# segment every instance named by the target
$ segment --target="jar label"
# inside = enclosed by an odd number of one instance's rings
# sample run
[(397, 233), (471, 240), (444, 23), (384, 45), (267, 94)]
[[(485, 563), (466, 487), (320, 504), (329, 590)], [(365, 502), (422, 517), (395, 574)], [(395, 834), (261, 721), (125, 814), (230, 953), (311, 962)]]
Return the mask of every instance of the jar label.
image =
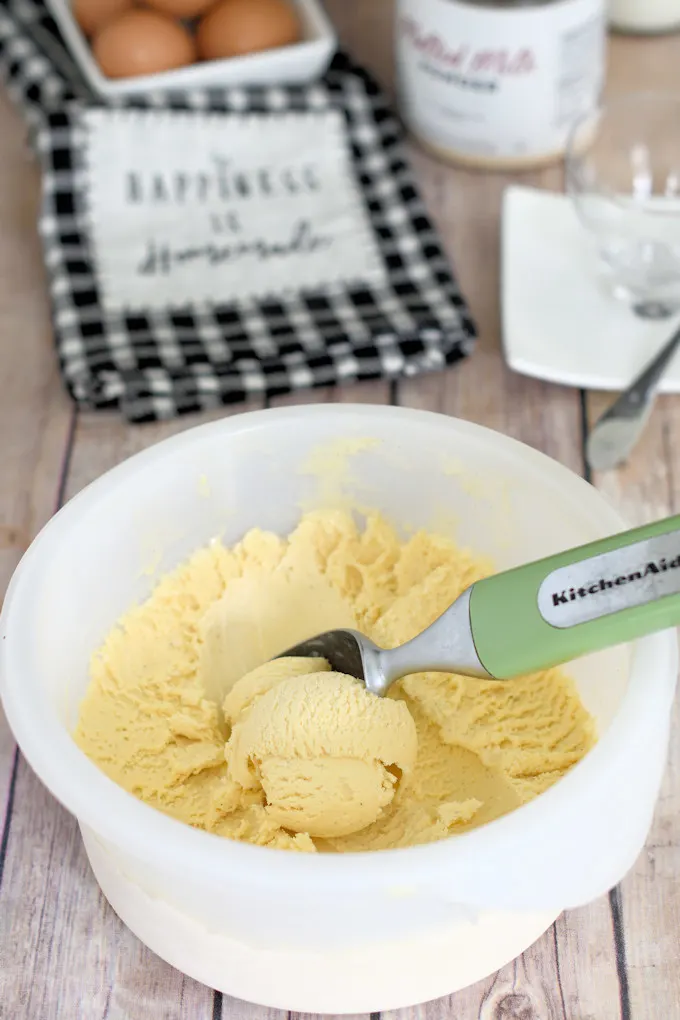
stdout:
[(397, 62), (402, 110), (409, 127), (431, 144), (455, 154), (479, 160), (530, 160), (563, 151), (569, 129), (576, 119), (596, 107), (604, 80), (605, 20), (602, 0), (569, 0), (540, 6), (503, 8), (477, 7), (451, 0), (399, 0), (397, 22)]

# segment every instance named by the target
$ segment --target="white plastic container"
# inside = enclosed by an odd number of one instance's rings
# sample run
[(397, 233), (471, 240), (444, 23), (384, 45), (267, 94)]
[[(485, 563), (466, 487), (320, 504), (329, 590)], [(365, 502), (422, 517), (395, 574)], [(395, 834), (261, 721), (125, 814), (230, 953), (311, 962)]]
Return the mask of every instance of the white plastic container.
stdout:
[(556, 161), (563, 155), (570, 126), (580, 117), (596, 109), (605, 73), (605, 0), (397, 0), (396, 51), (400, 101), (406, 123), (420, 143), (442, 159), (483, 169), (523, 169)]
[(295, 0), (303, 26), (304, 38), (297, 44), (234, 58), (201, 62), (175, 70), (137, 77), (114, 79), (104, 76), (93, 56), (89, 43), (73, 17), (71, 0), (45, 0), (74, 59), (87, 82), (96, 94), (106, 99), (155, 91), (180, 91), (194, 88), (231, 86), (301, 84), (315, 79), (325, 72), (337, 47), (336, 33), (319, 0)]
[(287, 534), (304, 508), (341, 499), (337, 471), (322, 478), (303, 469), (311, 451), (339, 439), (377, 439), (350, 458), (343, 498), (378, 508), (402, 525), (430, 527), (447, 519), (460, 542), (494, 557), (501, 568), (602, 536), (624, 525), (594, 488), (545, 456), (494, 432), (444, 416), (387, 407), (320, 405), (243, 414), (188, 431), (128, 460), (77, 495), (38, 536), (12, 578), (0, 620), (2, 696), (8, 720), (30, 764), (51, 792), (78, 818), (94, 873), (117, 914), (160, 956), (195, 978), (232, 995), (275, 1007), (306, 1012), (366, 1012), (418, 1003), (453, 991), (495, 971), (531, 944), (561, 911), (600, 896), (625, 874), (644, 844), (664, 768), (677, 663), (675, 632), (666, 632), (578, 661), (572, 669), (586, 707), (599, 719), (599, 743), (563, 780), (530, 804), (478, 830), (428, 846), (375, 853), (309, 856), (232, 842), (185, 826), (140, 802), (110, 781), (80, 752), (70, 736), (88, 679), (88, 658), (121, 613), (149, 593), (155, 579), (219, 533), (230, 544), (254, 524)]
[(680, 0), (608, 0), (609, 23), (615, 30), (627, 33), (638, 34), (660, 34), (680, 29)]

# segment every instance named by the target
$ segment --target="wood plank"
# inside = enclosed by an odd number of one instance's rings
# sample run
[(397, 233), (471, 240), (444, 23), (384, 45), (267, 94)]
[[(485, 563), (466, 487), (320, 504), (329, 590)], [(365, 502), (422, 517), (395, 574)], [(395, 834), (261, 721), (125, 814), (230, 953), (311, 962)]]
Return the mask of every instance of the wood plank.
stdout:
[(217, 409), (211, 412), (185, 416), (171, 420), (140, 425), (128, 423), (116, 414), (93, 412), (79, 415), (74, 439), (74, 447), (67, 480), (65, 495), (67, 500), (102, 474), (128, 458), (152, 445), (197, 425), (247, 411), (262, 408), (262, 400), (254, 400), (248, 403)]
[[(600, 1020), (620, 1020), (619, 987), (611, 913), (607, 899), (602, 898), (584, 909), (564, 913), (551, 931), (531, 949), (531, 966), (524, 959), (499, 974), (496, 984), (486, 982), (452, 996), (449, 1007), (435, 1003), (426, 1007), (425, 1020), (435, 1020), (439, 1016), (501, 1020), (516, 1016), (529, 1020), (552, 1016), (573, 1020), (595, 1015)], [(541, 449), (580, 473), (580, 413), (573, 400), (566, 399), (550, 400), (537, 411), (535, 385), (528, 379), (527, 391), (505, 405), (507, 417), (502, 414), (502, 388), (499, 405), (485, 406), (485, 392), (478, 379), (483, 379), (483, 360), (479, 358), (480, 376), (467, 390), (456, 385), (455, 369), (443, 377), (419, 380), (400, 388), (400, 400), (408, 405), (455, 414), (497, 429)], [(410, 1020), (410, 1011), (400, 1011), (399, 1020)], [(476, 355), (469, 361), (472, 370)], [(422, 1013), (416, 1009), (413, 1020)]]
[[(30, 1015), (46, 1020), (63, 1016), (64, 1003), (88, 1002), (86, 1017), (126, 1020), (130, 1016), (213, 1018), (214, 993), (169, 967), (136, 939), (106, 903), (90, 870), (75, 821), (51, 798), (22, 760), (18, 770), (12, 819), (5, 860), (6, 878), (0, 898), (0, 915), (11, 930), (15, 949), (7, 963), (11, 1004), (30, 1003)], [(106, 470), (147, 446), (198, 423), (228, 414), (231, 410), (144, 426), (133, 426), (110, 414), (79, 414), (65, 491), (68, 498)], [(31, 867), (26, 866), (26, 847), (30, 847)]]
[[(480, 348), (467, 363), (457, 368), (401, 383), (398, 390), (398, 403), (403, 406), (436, 411), (474, 422), (513, 437), (547, 454), (579, 474), (582, 469), (581, 438), (582, 432), (579, 396), (572, 391), (536, 380), (522, 379), (507, 370), (500, 372), (497, 358), (480, 342)], [(495, 377), (489, 389), (487, 381), (490, 375)]]
[[(8, 849), (8, 880), (11, 874), (20, 903), (28, 896), (43, 900), (30, 915), (43, 917), (41, 928), (24, 934), (24, 944), (29, 942), (29, 955), (36, 957), (36, 979), (32, 987), (49, 997), (39, 1004), (48, 1019), (55, 995), (44, 990), (53, 986), (53, 966), (67, 982), (80, 972), (73, 964), (74, 949), (83, 939), (79, 930), (55, 950), (44, 956), (43, 949), (66, 924), (60, 905), (80, 901), (80, 912), (97, 931), (96, 954), (84, 963), (89, 978), (105, 997), (109, 1017), (128, 1017), (134, 996), (157, 1016), (172, 1015), (172, 1003), (181, 999), (187, 1017), (213, 1016), (213, 993), (171, 969), (141, 944), (118, 920), (106, 904), (91, 876), (75, 825), (44, 791), (23, 764), (17, 782), (17, 806)], [(78, 419), (65, 493), (67, 499), (105, 471), (140, 450), (196, 424), (244, 410), (240, 407), (144, 426), (132, 426), (115, 416), (83, 413)], [(35, 890), (23, 888), (19, 847), (32, 837), (46, 852)], [(388, 383), (367, 384), (342, 388), (343, 399), (383, 402), (389, 395)], [(71, 869), (62, 869), (61, 854), (52, 852), (53, 845), (64, 839), (69, 832)], [(254, 1008), (217, 995), (214, 1008), (232, 1013)], [(43, 799), (40, 826), (29, 807)], [(16, 928), (19, 923), (9, 903), (6, 916)], [(59, 902), (51, 903), (49, 889), (60, 889)], [(91, 1016), (99, 1016), (99, 1000), (94, 999)], [(329, 399), (337, 399), (342, 391), (332, 390)], [(98, 960), (109, 961), (103, 974)], [(252, 403), (247, 410), (260, 405)], [(68, 995), (66, 987), (60, 994)]]
[[(479, 330), (478, 348), (469, 360), (447, 371), (400, 383), (397, 398), (401, 405), (440, 411), (482, 424), (534, 446), (581, 475), (583, 470), (581, 405), (578, 392), (518, 375), (508, 369), (501, 355), (499, 238), (500, 206), (507, 178), (499, 175), (480, 175), (445, 167), (426, 155), (414, 153), (420, 183), (452, 261), (457, 262), (459, 280)], [(553, 929), (520, 959), (493, 979), (454, 995), (450, 1001), (424, 1007), (427, 1020), (436, 1015), (489, 1018), (553, 1016), (576, 1020), (591, 1015), (601, 1020), (620, 1020), (620, 994), (611, 913), (606, 897), (583, 909), (563, 914)], [(555, 189), (561, 186), (561, 171), (555, 168), (531, 176), (528, 183)], [(404, 1020), (411, 1011), (402, 1011)]]
[[(5, 859), (5, 881), (0, 896), (0, 915), (12, 934), (13, 951), (6, 962), (9, 984), (8, 1008), (13, 1004), (16, 1011), (6, 1014), (19, 1016), (19, 1005), (29, 1004), (26, 1015), (49, 1020), (63, 1017), (65, 1004), (74, 1009), (77, 1002), (87, 1003), (82, 1019), (107, 1016), (107, 1020), (123, 1020), (135, 1016), (199, 1019), (213, 1017), (214, 993), (165, 964), (133, 936), (107, 904), (91, 874), (76, 822), (49, 795), (21, 759), (17, 775), (13, 811)], [(83, 414), (78, 417), (65, 491), (66, 498), (127, 457), (194, 424), (229, 413), (224, 411), (145, 426), (133, 426), (109, 414)], [(27, 847), (31, 864), (27, 867)]]
[(566, 911), (555, 923), (553, 933), (556, 948), (558, 972), (566, 1020), (585, 1020), (592, 1017), (598, 1020), (628, 1020), (621, 1010), (621, 993), (611, 912), (607, 896), (576, 910)]
[[(4, 387), (0, 406), (0, 435), (2, 439), (0, 459), (0, 605), (13, 570), (34, 536), (54, 511), (74, 410), (60, 383), (52, 344), (49, 309), (42, 269), (40, 245), (35, 226), (38, 200), (38, 180), (36, 168), (30, 164), (25, 145), (24, 130), (17, 113), (4, 96), (0, 95), (0, 131), (3, 141), (3, 157), (0, 163), (0, 312), (0, 378)], [(4, 831), (14, 765), (14, 742), (0, 706), (0, 834)]]
[(76, 821), (53, 799), (21, 758), (16, 783), (15, 809), (12, 817), (0, 903), (4, 941), (1, 1017), (43, 1020), (60, 1020), (77, 1016), (82, 1020), (130, 1020), (137, 1017), (157, 1020), (213, 1020), (213, 992), (188, 978), (155, 957), (131, 934), (106, 903), (89, 868)]
[(0, 492), (0, 593), (4, 593), (9, 577), (25, 548), (53, 510), (73, 408), (60, 383), (52, 341), (49, 303), (45, 288), (40, 241), (36, 229), (39, 195), (39, 178), (26, 150), (23, 124), (7, 98), (0, 93), (0, 128), (3, 140), (3, 155), (0, 164), (0, 338), (0, 376), (4, 387), (0, 406), (2, 488)]
[[(456, 268), (462, 291), (468, 301), (479, 332), (477, 349), (469, 359), (447, 371), (401, 383), (399, 387), (400, 402), (406, 406), (434, 409), (496, 429), (536, 447), (580, 473), (582, 469), (581, 444), (581, 412), (578, 394), (573, 390), (548, 384), (512, 373), (506, 366), (501, 353), (499, 231), (502, 195), (508, 181), (506, 176), (491, 174), (483, 175), (451, 168), (414, 149), (412, 154), (425, 200), (432, 211), (446, 250)], [(527, 176), (527, 182), (546, 187), (559, 187), (562, 173), (553, 167), (543, 173)]]
[[(323, 1020), (370, 1020), (371, 1014), (323, 1014)], [(289, 1020), (317, 1020), (318, 1014), (294, 1012), (288, 1014)]]
[[(628, 1012), (634, 1018), (675, 1015), (680, 998), (678, 958), (680, 953), (680, 898), (674, 877), (680, 870), (680, 795), (677, 791), (680, 772), (680, 710), (676, 701), (669, 765), (648, 847), (621, 890), (621, 929), (617, 946), (611, 931), (620, 918), (611, 914), (605, 899), (559, 919), (555, 932), (567, 1016), (619, 1016)], [(432, 206), (437, 208), (437, 223), (455, 245), (455, 252), (466, 252), (458, 267), (461, 283), (481, 330), (481, 345), (471, 361), (441, 379), (417, 380), (400, 388), (402, 401), (413, 406), (433, 407), (495, 427), (533, 444), (579, 472), (579, 451), (573, 439), (581, 433), (578, 411), (570, 391), (529, 380), (517, 381), (494, 356), (488, 333), (498, 336), (497, 311), (489, 297), (498, 293), (498, 286), (488, 288), (489, 261), (498, 249), (482, 242), (474, 214), (482, 204), (472, 201), (452, 213), (450, 231), (445, 224), (447, 205), (457, 201), (452, 177), (447, 189), (437, 169), (420, 174)], [(628, 470), (595, 481), (632, 522), (645, 520), (680, 507), (677, 473), (673, 471), (672, 450), (677, 448), (680, 409), (676, 397), (662, 400), (645, 439)], [(656, 41), (617, 40), (612, 52), (609, 93), (626, 90), (634, 80), (638, 87), (674, 88), (677, 63), (675, 46), (670, 38)], [(535, 179), (540, 186), (560, 187), (556, 175)], [(589, 398), (591, 415), (612, 398)], [(466, 204), (470, 182), (457, 173)], [(494, 185), (490, 177), (484, 180), (489, 197)], [(616, 950), (621, 970), (621, 983), (617, 981)], [(469, 254), (477, 239), (477, 259)]]
[(325, 8), (336, 29), (341, 45), (347, 49), (355, 60), (373, 73), (390, 95), (393, 91), (394, 72), (392, 23), (394, 0), (371, 0), (367, 3), (360, 0), (325, 0)]
[[(672, 512), (678, 497), (674, 449), (680, 435), (680, 401), (677, 395), (664, 395), (657, 399), (646, 427), (627, 464), (617, 471), (594, 473), (593, 483), (621, 512), (631, 526), (645, 522)], [(586, 398), (588, 426), (592, 426), (616, 398), (616, 394), (592, 392)]]
[[(315, 1020), (316, 1014), (292, 1012), (263, 1007), (226, 996), (220, 996), (215, 1012), (215, 1020), (258, 1020)], [(345, 1014), (341, 1017), (331, 1014), (323, 1014), (324, 1020), (369, 1020), (369, 1014)]]
[[(595, 904), (563, 915), (552, 930), (530, 950), (530, 962), (522, 959), (507, 968), (496, 977), (441, 1001), (383, 1016), (403, 1020), (424, 1016), (429, 1020), (432, 1014), (464, 1018), (476, 1016), (502, 1019), (516, 1014), (507, 1011), (523, 1009), (522, 1020), (555, 1016), (569, 1020), (596, 1014), (599, 1020), (620, 1020), (619, 993), (616, 969), (611, 917), (607, 900), (603, 898)], [(578, 471), (582, 465), (579, 397), (557, 387), (547, 387), (558, 399), (532, 417), (525, 405), (536, 405), (536, 394), (520, 393), (516, 401), (510, 401), (507, 406), (519, 414), (506, 419), (493, 425), (556, 456), (560, 449), (554, 446), (555, 432), (572, 439), (563, 439), (562, 460)], [(406, 391), (406, 400), (399, 403), (449, 413), (451, 395), (446, 384), (456, 376), (454, 371), (434, 374), (398, 386), (400, 397)], [(531, 380), (511, 377), (511, 384), (538, 391), (543, 401), (546, 387)], [(488, 413), (471, 399), (468, 403), (473, 420), (490, 425)], [(361, 396), (366, 384), (359, 384), (355, 394), (346, 394), (351, 402)], [(280, 401), (286, 404), (301, 402), (294, 396), (287, 396)], [(341, 391), (328, 390), (325, 394), (328, 400)], [(483, 379), (486, 365), (482, 365), (479, 376)]]
[[(621, 884), (620, 895), (627, 968), (631, 1020), (677, 1015), (680, 998), (680, 833), (680, 700), (676, 698), (673, 710), (669, 758), (651, 832), (645, 848), (632, 870)], [(680, 401), (677, 396), (664, 396), (658, 400), (646, 429), (627, 465), (617, 471), (594, 474), (593, 483), (625, 515), (631, 526), (680, 511), (680, 480), (676, 452), (680, 447)], [(589, 422), (593, 424), (613, 399), (612, 395), (592, 393), (587, 400)]]
[(238, 999), (216, 993), (214, 1020), (288, 1020), (292, 1015), (287, 1011), (267, 1008)]
[(391, 388), (389, 382), (382, 380), (376, 380), (340, 386), (329, 391), (329, 402), (344, 403), (354, 403), (377, 404), (383, 405), (391, 403)]
[[(168, 1007), (181, 995), (185, 1016), (256, 1017), (260, 1020), (275, 1020), (276, 1011), (264, 1011), (257, 1007), (217, 994), (212, 993), (174, 971), (141, 944), (118, 920), (103, 900), (87, 867), (84, 853), (78, 837), (72, 853), (84, 878), (79, 878), (79, 895), (87, 896), (90, 913), (95, 912), (106, 921), (99, 932), (98, 954), (102, 959), (125, 960), (125, 968), (110, 969), (97, 979), (105, 985), (109, 1012), (107, 1016), (128, 1017), (131, 988), (153, 1012), (152, 1017), (167, 1015), (159, 1010)], [(199, 422), (218, 418), (228, 413), (239, 413), (242, 407), (200, 416), (145, 426), (132, 426), (115, 417), (92, 414), (80, 416), (66, 489), (67, 497), (74, 494), (104, 471), (142, 449)], [(367, 384), (346, 388), (343, 395), (354, 400), (366, 399), (381, 402), (389, 392), (387, 384)], [(55, 882), (57, 868), (51, 860), (42, 879), (43, 886), (61, 885), (61, 899), (68, 901), (73, 873), (60, 874), (59, 883)], [(152, 1007), (153, 997), (159, 988), (164, 989), (161, 1001)], [(69, 959), (61, 959), (60, 966), (65, 971), (71, 966)], [(329, 391), (329, 399), (335, 399), (340, 391)], [(61, 810), (53, 804), (52, 815)], [(53, 923), (57, 925), (60, 918), (53, 916)]]
[[(445, 372), (427, 375), (397, 384), (398, 404), (459, 416), (496, 429), (537, 447), (578, 473), (583, 471), (581, 406), (577, 392), (516, 375), (508, 370), (501, 355), (499, 237), (501, 199), (508, 177), (454, 169), (435, 160), (411, 145), (408, 150), (426, 203), (435, 222), (479, 330), (479, 342), (473, 357)], [(571, 1020), (597, 1015), (598, 1020), (619, 1020), (619, 988), (611, 915), (606, 898), (579, 911), (568, 912), (524, 957), (492, 979), (445, 1000), (398, 1012), (400, 1020), (434, 1020), (439, 1017), (480, 1018), (563, 1016)], [(337, 20), (341, 37), (375, 70), (383, 85), (392, 85), (392, 56), (391, 5), (385, 2), (361, 5), (361, 15), (350, 17), (338, 0)], [(562, 171), (560, 167), (524, 176), (522, 182), (561, 191)], [(334, 17), (336, 5), (330, 4)]]
[(572, 1020), (572, 1015), (565, 1012), (552, 928), (520, 957), (487, 979), (452, 995), (411, 1009), (385, 1011), (381, 1020), (485, 1020)]
[(608, 95), (632, 91), (659, 90), (677, 91), (678, 39), (671, 34), (655, 37), (642, 37), (617, 35), (610, 46), (609, 51), (606, 91)]
[(390, 383), (383, 380), (371, 380), (357, 383), (350, 383), (335, 387), (322, 387), (300, 391), (272, 398), (268, 401), (267, 406), (272, 408), (277, 407), (329, 403), (353, 403), (386, 404), (391, 403), (392, 388)]

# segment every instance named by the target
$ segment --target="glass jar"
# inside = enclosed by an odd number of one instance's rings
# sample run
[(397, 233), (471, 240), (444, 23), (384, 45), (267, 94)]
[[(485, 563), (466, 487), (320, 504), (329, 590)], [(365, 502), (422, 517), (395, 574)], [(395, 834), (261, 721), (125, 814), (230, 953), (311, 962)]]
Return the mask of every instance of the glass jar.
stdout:
[(564, 153), (571, 124), (598, 106), (604, 78), (606, 31), (605, 0), (398, 0), (396, 27), (397, 73), (402, 115), (409, 130), (429, 150), (450, 161), (486, 169), (525, 169), (559, 160)]

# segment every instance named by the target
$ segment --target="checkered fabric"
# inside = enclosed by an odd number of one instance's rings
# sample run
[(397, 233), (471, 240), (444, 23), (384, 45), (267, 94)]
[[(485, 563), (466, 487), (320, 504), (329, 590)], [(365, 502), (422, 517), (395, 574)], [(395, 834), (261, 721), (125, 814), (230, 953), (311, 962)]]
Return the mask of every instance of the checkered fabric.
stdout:
[(302, 389), (367, 379), (408, 377), (449, 366), (472, 351), (474, 326), (426, 211), (403, 151), (401, 129), (376, 83), (341, 52), (323, 79), (306, 87), (208, 89), (122, 100), (110, 105), (147, 109), (224, 112), (231, 115), (334, 108), (344, 113), (356, 176), (387, 273), (387, 284), (298, 292), (284, 298), (191, 308), (183, 312), (110, 313), (103, 310), (83, 200), (83, 109), (97, 105), (72, 60), (56, 26), (40, 0), (6, 0), (0, 8), (0, 65), (12, 94), (24, 109), (43, 170), (43, 196), (40, 225), (52, 301), (57, 348), (65, 384), (79, 405), (90, 408), (119, 408), (129, 421), (150, 421), (244, 400), (255, 393), (269, 397)]

